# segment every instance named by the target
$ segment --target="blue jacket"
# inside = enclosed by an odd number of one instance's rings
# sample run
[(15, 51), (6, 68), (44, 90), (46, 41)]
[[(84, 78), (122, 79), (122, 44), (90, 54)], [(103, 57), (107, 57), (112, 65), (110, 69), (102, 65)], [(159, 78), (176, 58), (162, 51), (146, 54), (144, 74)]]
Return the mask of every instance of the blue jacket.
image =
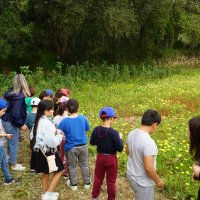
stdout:
[(2, 116), (2, 120), (9, 122), (11, 122), (12, 125), (19, 128), (24, 125), (26, 118), (27, 114), (26, 109), (25, 97), (23, 93), (21, 91), (18, 95), (11, 93), (13, 94), (9, 93), (13, 90), (12, 88), (6, 92), (3, 96), (8, 103), (8, 106), (5, 115)]

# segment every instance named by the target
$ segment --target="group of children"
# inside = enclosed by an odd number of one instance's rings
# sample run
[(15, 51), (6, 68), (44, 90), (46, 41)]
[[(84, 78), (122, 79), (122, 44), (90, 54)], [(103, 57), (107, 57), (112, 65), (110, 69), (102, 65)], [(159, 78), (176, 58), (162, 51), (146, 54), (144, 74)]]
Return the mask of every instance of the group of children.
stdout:
[[(29, 110), (25, 124), (26, 124), (30, 131), (31, 155), (30, 169), (36, 173), (42, 173), (42, 189), (41, 200), (57, 200), (59, 196), (55, 189), (63, 173), (67, 179), (67, 185), (74, 191), (78, 190), (77, 163), (80, 167), (84, 183), (83, 187), (88, 190), (91, 186), (91, 182), (88, 157), (88, 144), (86, 132), (90, 131), (90, 126), (87, 118), (83, 114), (78, 114), (79, 104), (77, 100), (69, 98), (69, 92), (65, 89), (60, 89), (55, 104), (53, 101), (54, 92), (48, 89), (41, 93), (40, 98), (34, 97), (29, 101), (31, 105), (31, 111)], [(156, 144), (150, 135), (155, 132), (158, 126), (161, 122), (161, 115), (155, 110), (150, 109), (143, 114), (140, 127), (130, 132), (127, 138), (125, 150), (128, 156), (127, 169), (127, 178), (131, 185), (135, 195), (136, 200), (154, 200), (154, 183), (159, 188), (164, 188), (164, 182), (159, 176), (156, 171), (156, 158), (158, 151)], [(122, 151), (124, 146), (121, 133), (111, 127), (117, 117), (115, 111), (112, 107), (104, 107), (99, 111), (99, 116), (102, 121), (101, 126), (96, 126), (92, 132), (89, 143), (97, 147), (97, 153), (93, 186), (91, 197), (92, 200), (97, 200), (99, 196), (105, 175), (106, 175), (106, 182), (107, 186), (108, 200), (112, 200), (116, 199), (116, 184), (118, 163), (116, 153)], [(0, 164), (5, 179), (4, 184), (6, 185), (15, 182), (10, 173), (8, 167), (8, 162), (6, 152), (4, 146), (6, 139), (12, 139), (12, 135), (4, 131), (0, 122)], [(0, 99), (0, 117), (4, 115), (7, 107), (7, 103), (4, 99)], [(200, 125), (198, 130), (194, 130), (192, 126), (190, 129), (196, 134), (200, 133)], [(50, 174), (53, 174), (49, 183)], [(56, 117), (53, 113), (57, 113)]]

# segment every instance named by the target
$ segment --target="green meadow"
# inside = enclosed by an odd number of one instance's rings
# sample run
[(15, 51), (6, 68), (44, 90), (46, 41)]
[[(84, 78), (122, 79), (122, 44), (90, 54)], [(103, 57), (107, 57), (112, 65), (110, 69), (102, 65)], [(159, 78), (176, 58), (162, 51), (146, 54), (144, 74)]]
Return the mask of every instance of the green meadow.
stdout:
[[(163, 193), (166, 199), (176, 199), (189, 200), (196, 199), (199, 183), (192, 180), (192, 159), (189, 153), (188, 132), (188, 120), (193, 117), (199, 115), (200, 109), (200, 66), (152, 67), (143, 68), (135, 67), (108, 66), (102, 65), (98, 70), (75, 66), (70, 67), (63, 75), (61, 72), (61, 67), (58, 62), (57, 70), (50, 73), (45, 73), (40, 67), (34, 72), (29, 71), (29, 67), (22, 67), (21, 70), (26, 76), (29, 84), (35, 86), (38, 94), (44, 89), (51, 88), (55, 91), (56, 88), (63, 87), (69, 87), (71, 91), (71, 98), (77, 98), (80, 104), (80, 113), (85, 114), (88, 118), (91, 125), (91, 130), (101, 123), (98, 117), (98, 113), (101, 108), (105, 106), (112, 106), (116, 111), (118, 117), (113, 125), (114, 128), (123, 133), (123, 139), (125, 144), (128, 133), (139, 126), (142, 113), (149, 108), (153, 108), (159, 111), (162, 117), (162, 121), (157, 130), (152, 136), (158, 145), (159, 153), (157, 160), (157, 169), (162, 178), (165, 180), (166, 186)], [(0, 199), (4, 200), (27, 199), (40, 199), (40, 193), (41, 189), (40, 182), (40, 176), (30, 173), (28, 169), (30, 156), (29, 145), (29, 133), (22, 133), (25, 139), (20, 144), (20, 149), (19, 162), (24, 164), (27, 168), (26, 172), (22, 173), (13, 173), (13, 176), (21, 179), (21, 183), (16, 185), (6, 186), (0, 186)], [(118, 154), (119, 164), (118, 168), (119, 174), (118, 179), (124, 180), (121, 186), (117, 185), (118, 194), (117, 199), (133, 199), (126, 196), (126, 193), (132, 190), (125, 179), (127, 157), (124, 151)], [(66, 187), (64, 180), (61, 180), (58, 190), (62, 194), (60, 199), (89, 199), (91, 190), (87, 192), (80, 188), (75, 195)], [(0, 90), (1, 94), (11, 85), (11, 79), (16, 72), (13, 72), (6, 77), (1, 74), (0, 81), (1, 86)], [(96, 151), (94, 147), (89, 146), (91, 170), (91, 175), (93, 172)], [(104, 187), (101, 199), (106, 199), (105, 189)], [(2, 174), (0, 174), (1, 181), (3, 178)], [(89, 139), (91, 132), (88, 132)], [(126, 187), (122, 186), (126, 183)]]

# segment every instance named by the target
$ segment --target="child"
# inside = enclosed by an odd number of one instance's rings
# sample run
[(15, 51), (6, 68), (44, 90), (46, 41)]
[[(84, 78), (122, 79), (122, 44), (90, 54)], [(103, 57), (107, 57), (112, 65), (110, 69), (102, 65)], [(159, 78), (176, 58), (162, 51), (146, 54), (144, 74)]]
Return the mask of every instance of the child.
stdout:
[(110, 107), (105, 107), (100, 110), (99, 115), (102, 121), (102, 126), (99, 126), (95, 127), (92, 133), (90, 140), (90, 144), (92, 145), (96, 145), (97, 147), (97, 158), (96, 162), (94, 178), (94, 182), (92, 194), (92, 198), (95, 199), (93, 200), (98, 199), (105, 174), (106, 174), (107, 190), (108, 196), (108, 200), (114, 200), (116, 195), (116, 189), (117, 167), (117, 158), (116, 154), (118, 150), (120, 153), (123, 149), (123, 147), (122, 134), (113, 129), (111, 126), (114, 121), (116, 117), (114, 109)]
[(6, 139), (12, 139), (12, 134), (7, 134), (5, 133), (1, 123), (1, 116), (3, 116), (4, 115), (7, 108), (7, 102), (5, 100), (1, 99), (0, 100), (0, 167), (3, 173), (5, 179), (4, 184), (4, 185), (8, 185), (14, 183), (16, 180), (12, 178), (11, 174), (10, 174), (8, 165), (8, 161), (4, 145), (5, 145), (6, 141)]
[(126, 146), (126, 152), (128, 156), (127, 169), (127, 177), (130, 183), (135, 194), (135, 200), (154, 200), (154, 182), (158, 188), (164, 188), (164, 182), (160, 178), (156, 172), (156, 158), (158, 154), (158, 150), (156, 145), (154, 141), (149, 135), (156, 131), (158, 125), (160, 124), (161, 120), (160, 114), (156, 110), (149, 109), (143, 114), (140, 128), (135, 130), (131, 131), (128, 135)]
[[(55, 125), (56, 125), (57, 128), (58, 126), (63, 119), (67, 117), (68, 117), (68, 113), (66, 105), (67, 105), (67, 102), (69, 98), (64, 96), (63, 95), (60, 99), (60, 102), (58, 108), (58, 115), (55, 116), (53, 120)], [(65, 140), (64, 138), (59, 146), (59, 155), (64, 165), (65, 169), (64, 173), (64, 177), (67, 179), (69, 179), (69, 172), (67, 164), (67, 159), (64, 154), (64, 148)]]
[(60, 101), (61, 103), (61, 98), (63, 98), (63, 97), (68, 101), (70, 93), (69, 89), (67, 88), (60, 88), (62, 89), (57, 89), (56, 94), (55, 92), (54, 103), (54, 115), (55, 117), (58, 113), (58, 108)]
[(34, 94), (35, 96), (36, 90), (35, 92), (35, 87), (31, 86), (29, 86), (30, 93), (30, 97), (26, 97), (25, 100), (27, 108), (27, 112), (31, 112), (32, 110), (31, 103), (31, 99), (32, 101)]
[(27, 113), (27, 117), (25, 123), (29, 129), (30, 131), (31, 132), (33, 125), (34, 124), (37, 112), (38, 105), (41, 100), (39, 98), (35, 97), (30, 101), (32, 102), (30, 102), (32, 109), (32, 111)]
[(49, 100), (53, 100), (54, 93), (53, 92), (51, 89), (45, 89), (47, 90), (43, 90), (40, 94), (39, 97), (41, 100), (45, 99)]
[[(54, 105), (51, 100), (43, 100), (38, 104), (38, 108), (34, 126), (31, 133), (32, 144), (31, 167), (31, 169), (34, 169), (36, 173), (42, 173), (42, 200), (57, 200), (59, 193), (53, 192), (63, 172), (64, 167), (62, 162), (58, 155), (57, 146), (62, 142), (63, 135), (59, 133), (56, 134), (56, 128), (53, 122), (49, 117), (53, 117)], [(50, 176), (49, 171), (49, 167), (45, 155), (47, 156), (51, 155), (55, 155), (56, 159), (55, 158), (56, 165), (58, 169), (54, 173), (51, 180), (49, 186), (48, 181)]]
[(90, 175), (89, 171), (88, 154), (86, 131), (90, 131), (90, 127), (87, 118), (83, 115), (78, 115), (78, 111), (79, 105), (76, 99), (69, 99), (67, 103), (67, 108), (70, 116), (62, 120), (58, 127), (60, 129), (65, 133), (65, 138), (66, 138), (64, 147), (66, 158), (67, 156), (68, 162), (69, 172), (70, 176), (70, 180), (67, 181), (67, 185), (74, 191), (77, 190), (77, 183), (78, 185), (76, 166), (78, 161), (78, 163), (81, 169), (82, 174), (84, 181), (84, 188), (89, 190), (90, 186)]
[[(200, 144), (200, 117), (195, 117), (191, 119), (190, 119), (188, 124), (189, 126), (189, 137), (190, 149), (190, 153), (193, 157), (193, 158), (196, 162), (197, 163), (193, 165), (193, 179), (196, 180), (200, 180)], [(198, 200), (200, 200), (200, 190), (199, 188), (198, 195)]]

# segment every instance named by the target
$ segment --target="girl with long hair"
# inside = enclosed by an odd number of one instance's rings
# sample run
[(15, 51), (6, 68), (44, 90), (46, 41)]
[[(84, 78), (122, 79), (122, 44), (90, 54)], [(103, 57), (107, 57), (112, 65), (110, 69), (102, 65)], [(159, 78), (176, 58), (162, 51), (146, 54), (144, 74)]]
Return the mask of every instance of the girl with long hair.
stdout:
[[(30, 167), (35, 170), (36, 173), (42, 173), (42, 200), (57, 200), (60, 193), (54, 192), (54, 190), (58, 183), (63, 172), (64, 168), (63, 164), (58, 154), (57, 147), (61, 142), (63, 138), (63, 134), (57, 130), (53, 122), (53, 121), (49, 118), (53, 116), (54, 108), (54, 103), (50, 100), (43, 100), (38, 104), (38, 108), (35, 121), (34, 126), (31, 132), (31, 145), (32, 149), (31, 162)], [(49, 167), (46, 156), (55, 155), (55, 163), (57, 167), (57, 171), (54, 172), (49, 185), (48, 186), (48, 182), (50, 175), (49, 171)]]

